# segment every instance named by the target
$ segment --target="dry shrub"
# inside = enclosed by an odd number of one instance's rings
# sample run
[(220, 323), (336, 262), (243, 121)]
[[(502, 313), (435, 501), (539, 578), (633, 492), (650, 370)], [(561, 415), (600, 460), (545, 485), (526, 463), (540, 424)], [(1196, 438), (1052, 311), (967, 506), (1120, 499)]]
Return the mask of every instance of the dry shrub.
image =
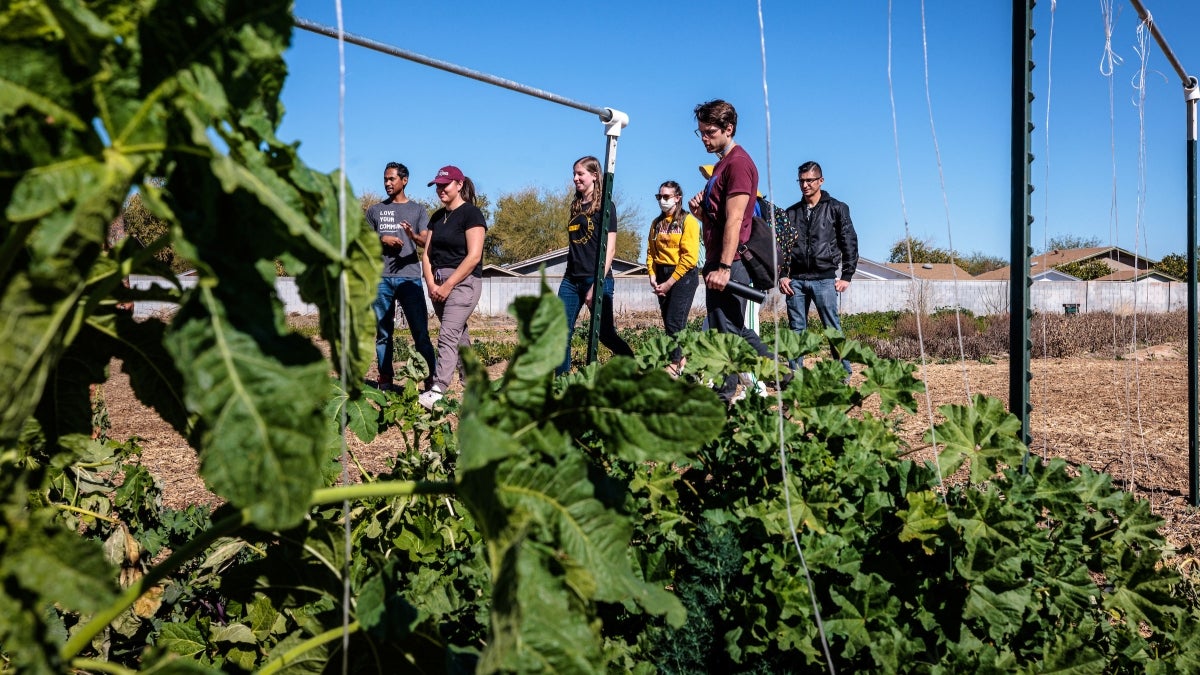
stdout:
[[(1057, 314), (1036, 314), (1031, 322), (1030, 336), (1033, 358), (1059, 358), (1082, 354), (1121, 355), (1142, 347), (1186, 340), (1187, 320), (1184, 310), (1167, 313), (1119, 314), (1100, 312), (1073, 315)], [(921, 318), (925, 357), (933, 359), (974, 359), (1009, 354), (1009, 315), (997, 315), (978, 321), (966, 314), (961, 316), (962, 342), (960, 346), (954, 313), (940, 313)], [(921, 358), (922, 350), (918, 341), (917, 320), (913, 314), (907, 313), (897, 318), (892, 339), (864, 338), (864, 342), (882, 357), (909, 360)]]

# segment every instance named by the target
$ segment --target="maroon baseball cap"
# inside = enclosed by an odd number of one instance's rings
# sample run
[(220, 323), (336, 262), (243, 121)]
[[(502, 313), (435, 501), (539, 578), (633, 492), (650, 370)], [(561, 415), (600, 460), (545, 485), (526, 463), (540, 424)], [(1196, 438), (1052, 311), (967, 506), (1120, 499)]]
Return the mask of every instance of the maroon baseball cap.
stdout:
[(444, 185), (456, 181), (460, 182), (464, 180), (464, 175), (459, 168), (451, 165), (447, 165), (438, 170), (436, 177), (427, 184), (429, 186), (436, 184)]

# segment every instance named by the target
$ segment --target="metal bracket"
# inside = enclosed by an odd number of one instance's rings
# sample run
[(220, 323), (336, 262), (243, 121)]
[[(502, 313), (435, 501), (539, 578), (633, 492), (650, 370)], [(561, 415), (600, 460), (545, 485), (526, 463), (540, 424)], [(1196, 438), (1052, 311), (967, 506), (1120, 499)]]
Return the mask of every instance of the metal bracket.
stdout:
[(622, 129), (627, 126), (629, 122), (629, 118), (627, 114), (618, 110), (610, 108), (605, 108), (606, 115), (600, 115), (600, 119), (605, 125), (605, 134), (610, 137), (619, 137)]

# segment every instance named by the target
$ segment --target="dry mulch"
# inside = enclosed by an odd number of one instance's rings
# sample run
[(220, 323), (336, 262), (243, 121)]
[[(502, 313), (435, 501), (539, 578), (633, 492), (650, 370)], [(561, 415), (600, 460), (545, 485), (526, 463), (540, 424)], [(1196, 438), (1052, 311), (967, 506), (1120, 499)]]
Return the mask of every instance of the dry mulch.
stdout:
[[(1098, 356), (1035, 360), (1032, 364), (1031, 402), (1034, 408), (1030, 418), (1033, 454), (1061, 458), (1111, 473), (1115, 484), (1149, 500), (1165, 522), (1160, 531), (1188, 558), (1200, 540), (1198, 511), (1188, 505), (1186, 349), (1175, 344), (1152, 347), (1118, 360)], [(173, 429), (134, 397), (119, 362), (113, 362), (110, 379), (103, 387), (114, 439), (141, 438), (144, 464), (163, 485), (165, 505), (178, 508), (191, 504), (217, 504), (199, 477), (196, 454)], [(967, 401), (967, 390), (1008, 400), (1008, 361), (928, 363), (917, 372), (926, 383), (933, 406)], [(348, 446), (365, 469), (373, 473), (388, 470), (388, 462), (408, 447), (399, 431), (392, 428), (367, 446), (348, 433)], [(924, 396), (918, 396), (920, 411), (901, 425), (902, 437), (917, 447), (930, 422)], [(490, 368), (495, 378), (504, 366)], [(495, 327), (494, 320), (480, 326)]]

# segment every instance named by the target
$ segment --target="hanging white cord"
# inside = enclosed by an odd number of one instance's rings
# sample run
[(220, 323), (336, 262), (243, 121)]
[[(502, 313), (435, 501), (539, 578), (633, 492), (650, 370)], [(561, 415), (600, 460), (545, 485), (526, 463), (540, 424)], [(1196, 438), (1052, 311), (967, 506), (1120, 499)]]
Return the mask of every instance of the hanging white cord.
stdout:
[[(912, 256), (912, 240), (906, 206), (900, 151), (897, 116), (892, 74), (893, 38), (892, 32), (893, 2), (888, 0), (888, 45), (887, 68), (889, 98), (891, 109), (894, 145), (897, 164), (897, 173), (902, 215), (905, 233), (905, 241), (910, 275), (915, 285), (917, 281)], [(931, 435), (931, 446), (935, 459), (933, 463), (936, 470), (939, 488), (945, 488), (939, 462), (937, 460), (938, 454), (933, 406), (928, 384), (927, 361), (924, 346), (920, 307), (914, 305), (914, 315), (916, 320), (920, 358), (921, 380), (926, 383), (924, 394)], [(947, 498), (943, 489), (940, 495), (943, 501)]]
[[(342, 392), (348, 392), (348, 351), (350, 344), (347, 310), (348, 302), (348, 293), (345, 264), (347, 254), (346, 189), (347, 174), (345, 122), (345, 83), (346, 75), (344, 41), (343, 9), (341, 0), (335, 0), (338, 38), (338, 125), (339, 147), (338, 218), (339, 225), (341, 268), (339, 275), (339, 319), (341, 347), (339, 351), (339, 367)], [(344, 527), (344, 547), (342, 615), (342, 674), (346, 675), (349, 671), (350, 611), (351, 582), (350, 565), (352, 553), (350, 502), (343, 499), (342, 512)], [(341, 445), (342, 485), (350, 484), (349, 465), (350, 461), (345, 431), (348, 423), (346, 409), (343, 405), (339, 420), (339, 434)]]
[[(1044, 176), (1043, 199), (1044, 213), (1042, 222), (1043, 236), (1043, 262), (1047, 259), (1045, 254), (1048, 252), (1050, 163), (1050, 133), (1052, 81), (1052, 75), (1055, 15), (1057, 0), (1051, 0), (1049, 37), (1046, 74), (1045, 119), (1043, 130), (1045, 144), (1044, 155)], [(1038, 377), (1039, 405), (1034, 407), (1034, 412), (1039, 412), (1048, 401), (1047, 386), (1047, 375), (1051, 369), (1044, 367), (1042, 377)], [(1047, 321), (1043, 318), (1041, 335), (1042, 341), (1042, 362), (1048, 366), (1049, 361), (1048, 346), (1048, 332)], [(1041, 434), (1042, 456), (1043, 463), (1048, 462), (1048, 433)]]
[[(1117, 247), (1119, 228), (1117, 156), (1115, 142), (1115, 68), (1124, 61), (1112, 51), (1112, 37), (1114, 29), (1112, 0), (1101, 0), (1100, 4), (1105, 27), (1105, 43), (1100, 65), (1100, 72), (1107, 80), (1109, 99), (1110, 127), (1110, 149), (1112, 165), (1112, 175), (1110, 213), (1110, 246)], [(1129, 413), (1126, 397), (1122, 397), (1119, 390), (1121, 378), (1118, 360), (1121, 356), (1116, 313), (1115, 307), (1111, 312), (1111, 325), (1114, 351), (1112, 363), (1112, 374), (1115, 403), (1125, 421), (1124, 430), (1124, 441), (1128, 443), (1128, 423)]]
[[(1131, 342), (1131, 351), (1138, 348), (1138, 290), (1139, 250), (1144, 250), (1145, 231), (1143, 227), (1147, 192), (1146, 176), (1147, 148), (1145, 117), (1145, 102), (1147, 90), (1146, 76), (1148, 65), (1152, 17), (1147, 14), (1147, 19), (1138, 26), (1137, 33), (1140, 64), (1135, 87), (1137, 93), (1136, 102), (1139, 124), (1138, 169), (1138, 196), (1135, 217), (1134, 258), (1134, 278), (1130, 281), (1133, 293), (1133, 308)], [(1137, 421), (1136, 450), (1141, 450), (1147, 473), (1150, 473), (1150, 459), (1144, 442), (1145, 434), (1141, 412), (1140, 361), (1133, 359), (1133, 407)], [(1136, 493), (1135, 472), (1130, 461), (1131, 484), (1130, 491)]]
[(950, 208), (934, 118), (931, 96), (925, 10), (925, 2), (922, 0), (920, 4), (925, 94), (942, 198), (946, 219), (948, 246), (950, 256), (957, 339), (960, 353), (960, 364), (965, 394), (965, 402), (970, 405), (971, 399), (970, 383), (967, 369), (962, 327), (960, 291), (957, 274), (956, 254), (953, 243)]
[[(794, 519), (788, 479), (790, 473), (783, 441), (784, 433), (783, 402), (777, 367), (776, 372), (776, 424), (783, 491), (788, 519), (789, 530), (804, 573), (812, 605), (813, 612), (828, 670), (831, 675), (836, 673), (821, 614), (814, 585), (798, 535), (797, 525)], [(767, 59), (765, 43), (765, 32), (762, 8), (762, 0), (758, 0), (757, 7), (762, 65), (762, 79), (765, 115), (766, 141), (767, 191), (771, 207), (770, 220), (774, 237), (774, 227), (775, 219), (772, 180), (771, 137), (770, 111), (767, 78)], [(777, 315), (774, 343), (774, 353), (779, 354), (779, 319)], [(778, 270), (778, 259), (773, 263)]]

